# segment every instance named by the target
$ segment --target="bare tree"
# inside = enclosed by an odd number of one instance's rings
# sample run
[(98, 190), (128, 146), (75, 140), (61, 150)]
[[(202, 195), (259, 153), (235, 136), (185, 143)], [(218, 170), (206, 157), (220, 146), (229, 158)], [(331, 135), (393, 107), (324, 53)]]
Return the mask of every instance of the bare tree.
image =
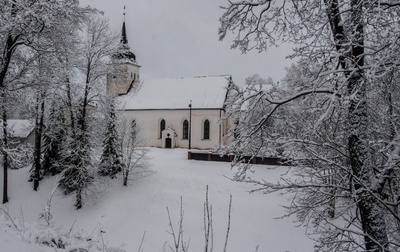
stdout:
[[(171, 219), (171, 215), (168, 206), (167, 209), (170, 231), (167, 231), (173, 239), (173, 245), (168, 245), (169, 251), (174, 252), (188, 252), (190, 245), (190, 238), (187, 240), (184, 239), (184, 216), (183, 201), (181, 196), (180, 203), (180, 213), (178, 223), (178, 227), (179, 228), (175, 229)], [(205, 238), (204, 243), (204, 251), (212, 252), (214, 247), (213, 225), (212, 214), (212, 206), (209, 201), (209, 197), (208, 184), (206, 188), (204, 207), (203, 211), (204, 217), (204, 234)], [(228, 221), (226, 230), (224, 247), (223, 251), (226, 252), (228, 243), (231, 225), (232, 195), (230, 197), (228, 212)], [(166, 247), (167, 243), (165, 243), (163, 251), (166, 251)]]
[(141, 126), (134, 119), (130, 121), (126, 119), (121, 119), (119, 123), (120, 134), (121, 138), (121, 147), (123, 151), (123, 185), (127, 186), (129, 181), (134, 175), (134, 179), (139, 179), (152, 174), (150, 167), (148, 153), (150, 149), (145, 147), (146, 140), (141, 133)]
[[(391, 227), (392, 220), (399, 220), (399, 213), (392, 208), (398, 203), (387, 199), (387, 194), (398, 193), (391, 181), (397, 181), (399, 146), (399, 136), (395, 133), (388, 137), (381, 123), (379, 132), (373, 131), (379, 123), (375, 121), (375, 115), (387, 122), (385, 114), (373, 112), (373, 106), (378, 98), (375, 94), (388, 85), (387, 78), (397, 72), (399, 47), (396, 41), (400, 34), (397, 25), (399, 18), (400, 5), (395, 1), (332, 0), (318, 1), (251, 1), (229, 2), (221, 18), (220, 39), (224, 38), (228, 31), (234, 31), (236, 35), (232, 46), (245, 52), (254, 49), (263, 51), (283, 40), (297, 44), (291, 57), (299, 57), (301, 64), (308, 65), (309, 77), (308, 83), (300, 83), (298, 91), (274, 98), (266, 89), (250, 94), (237, 88), (233, 88), (232, 94), (244, 101), (251, 97), (255, 98), (265, 103), (265, 109), (259, 118), (238, 136), (237, 141), (244, 141), (250, 136), (264, 130), (263, 126), (270, 120), (296, 107), (290, 105), (295, 103), (305, 105), (301, 108), (312, 119), (295, 122), (312, 129), (297, 135), (289, 130), (300, 128), (293, 123), (279, 132), (274, 141), (283, 145), (295, 155), (304, 157), (303, 167), (309, 167), (300, 175), (303, 179), (301, 183), (286, 180), (279, 184), (272, 184), (259, 181), (252, 181), (260, 186), (260, 190), (272, 191), (284, 189), (295, 190), (301, 197), (290, 209), (297, 213), (300, 220), (316, 220), (321, 234), (321, 239), (317, 249), (342, 251), (362, 248), (368, 251), (386, 251), (399, 249), (399, 232)], [(334, 206), (342, 211), (335, 213), (346, 222), (345, 226), (338, 225), (318, 211), (320, 205)], [(396, 107), (396, 103), (390, 98), (386, 106), (379, 102), (384, 110)], [(317, 188), (324, 188), (322, 201), (317, 201), (322, 194), (317, 194)], [(390, 120), (391, 126), (398, 127), (397, 120)], [(363, 237), (363, 243), (358, 242), (357, 236)], [(241, 102), (233, 103), (238, 109)], [(348, 206), (352, 206), (356, 213), (352, 212)], [(245, 171), (239, 177), (245, 178)]]
[(184, 214), (182, 198), (181, 196), (180, 203), (180, 217), (178, 223), (178, 230), (174, 230), (174, 226), (172, 223), (170, 212), (168, 206), (167, 209), (170, 230), (168, 233), (172, 236), (173, 240), (173, 246), (169, 246), (171, 252), (188, 252), (190, 244), (190, 239), (187, 241), (185, 241), (184, 236), (183, 224), (184, 218)]
[(78, 210), (83, 206), (82, 192), (91, 181), (92, 177), (89, 173), (88, 169), (91, 165), (91, 158), (90, 154), (91, 148), (90, 129), (91, 116), (94, 111), (92, 109), (99, 100), (100, 96), (99, 90), (105, 87), (105, 79), (107, 71), (106, 63), (113, 51), (117, 40), (115, 34), (109, 30), (108, 20), (98, 15), (94, 15), (91, 19), (86, 21), (84, 28), (84, 34), (80, 45), (81, 57), (74, 61), (78, 74), (84, 78), (84, 83), (74, 83), (68, 78), (66, 85), (67, 106), (69, 110), (71, 131), (70, 152), (67, 158), (71, 165), (64, 171), (63, 176), (60, 181), (60, 186), (66, 188), (65, 192), (69, 193), (76, 192), (76, 200), (75, 205)]
[[(7, 108), (7, 98), (11, 95), (10, 91), (18, 87), (20, 88), (26, 86), (26, 83), (19, 81), (24, 74), (26, 74), (22, 59), (29, 63), (29, 57), (35, 57), (35, 53), (29, 52), (45, 50), (48, 44), (43, 44), (42, 38), (56, 30), (61, 31), (60, 27), (65, 24), (68, 24), (76, 27), (85, 17), (89, 9), (79, 7), (78, 1), (24, 1), (20, 0), (12, 1), (7, 0), (0, 3), (2, 14), (0, 21), (0, 43), (2, 52), (0, 58), (0, 85), (1, 103), (2, 125), (3, 134), (2, 140), (3, 167), (4, 171), (3, 194), (3, 203), (8, 202), (7, 189), (7, 182), (8, 156), (7, 152), (9, 147), (8, 139), (7, 124), (8, 113)], [(54, 36), (52, 41), (53, 43), (62, 36)]]

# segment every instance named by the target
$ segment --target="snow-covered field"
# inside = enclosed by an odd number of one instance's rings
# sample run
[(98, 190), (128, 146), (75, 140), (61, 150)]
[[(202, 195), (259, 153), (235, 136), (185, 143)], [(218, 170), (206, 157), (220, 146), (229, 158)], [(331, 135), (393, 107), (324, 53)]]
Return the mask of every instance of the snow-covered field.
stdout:
[[(214, 251), (223, 251), (228, 217), (229, 195), (233, 197), (230, 235), (227, 252), (245, 252), (260, 251), (313, 251), (313, 242), (305, 236), (305, 227), (299, 227), (291, 218), (275, 219), (285, 213), (281, 205), (288, 204), (287, 197), (276, 194), (265, 195), (258, 193), (248, 194), (251, 185), (234, 182), (228, 179), (234, 172), (228, 163), (187, 160), (187, 150), (177, 149), (153, 149), (149, 152), (151, 167), (153, 174), (139, 180), (132, 180), (128, 187), (123, 187), (121, 177), (114, 180), (106, 180), (88, 193), (84, 207), (75, 211), (73, 204), (74, 196), (63, 196), (58, 190), (52, 199), (51, 212), (53, 216), (52, 223), (55, 229), (62, 233), (70, 232), (76, 236), (89, 237), (100, 245), (104, 243), (108, 246), (125, 249), (127, 251), (138, 251), (142, 236), (146, 232), (142, 247), (144, 252), (163, 251), (163, 247), (174, 244), (172, 237), (169, 233), (168, 218), (166, 207), (170, 210), (173, 223), (176, 229), (179, 218), (180, 200), (182, 195), (184, 214), (184, 239), (190, 242), (189, 252), (204, 251), (203, 205), (205, 200), (206, 185), (209, 185), (209, 198), (213, 213)], [(10, 187), (9, 192), (10, 203), (1, 207), (8, 211), (13, 218), (18, 218), (20, 223), (28, 223), (37, 222), (40, 214), (49, 197), (55, 178), (48, 178), (42, 181), (38, 192), (33, 192), (31, 183), (27, 183), (28, 169), (10, 171), (9, 178)], [(28, 235), (15, 236), (6, 225), (0, 223), (0, 251), (54, 251), (41, 246), (33, 246), (19, 240), (21, 236), (28, 241), (33, 240)], [(284, 173), (284, 168), (271, 170), (266, 166), (255, 166), (255, 177), (271, 180), (279, 180), (279, 174)]]

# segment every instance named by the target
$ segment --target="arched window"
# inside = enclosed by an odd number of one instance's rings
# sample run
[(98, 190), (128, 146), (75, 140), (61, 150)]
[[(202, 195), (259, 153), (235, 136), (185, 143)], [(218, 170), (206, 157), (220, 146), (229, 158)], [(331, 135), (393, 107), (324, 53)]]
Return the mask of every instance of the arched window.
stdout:
[(135, 139), (137, 135), (137, 124), (134, 118), (131, 123), (131, 133), (130, 131), (131, 135), (131, 138)]
[(188, 139), (189, 124), (187, 120), (184, 120), (183, 125), (183, 132), (182, 139)]
[(203, 124), (203, 139), (210, 139), (210, 123), (208, 119), (206, 119)]
[(165, 128), (166, 123), (164, 119), (163, 118), (160, 122), (160, 125), (159, 138), (162, 138), (162, 132)]

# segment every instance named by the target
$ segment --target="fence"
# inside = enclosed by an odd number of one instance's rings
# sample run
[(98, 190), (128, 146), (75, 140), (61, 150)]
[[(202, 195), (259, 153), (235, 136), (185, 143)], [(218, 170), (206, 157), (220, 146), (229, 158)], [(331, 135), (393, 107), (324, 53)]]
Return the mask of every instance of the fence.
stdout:
[[(223, 155), (216, 153), (210, 152), (192, 151), (188, 151), (188, 159), (191, 160), (211, 161), (226, 162), (232, 162), (236, 156), (232, 155)], [(259, 157), (246, 156), (241, 158), (246, 162), (249, 162), (253, 164), (275, 165), (284, 165), (284, 160), (278, 157)]]

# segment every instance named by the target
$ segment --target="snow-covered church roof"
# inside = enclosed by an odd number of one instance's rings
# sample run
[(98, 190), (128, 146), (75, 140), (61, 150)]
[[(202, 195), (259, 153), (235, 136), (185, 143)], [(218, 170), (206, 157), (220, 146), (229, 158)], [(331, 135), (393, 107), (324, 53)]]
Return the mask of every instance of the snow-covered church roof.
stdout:
[(117, 103), (120, 109), (124, 110), (169, 109), (187, 109), (192, 100), (192, 109), (223, 109), (228, 86), (231, 81), (231, 77), (228, 75), (222, 75), (220, 76), (213, 76), (178, 78), (154, 79), (145, 80), (137, 84), (128, 94), (117, 97)]

